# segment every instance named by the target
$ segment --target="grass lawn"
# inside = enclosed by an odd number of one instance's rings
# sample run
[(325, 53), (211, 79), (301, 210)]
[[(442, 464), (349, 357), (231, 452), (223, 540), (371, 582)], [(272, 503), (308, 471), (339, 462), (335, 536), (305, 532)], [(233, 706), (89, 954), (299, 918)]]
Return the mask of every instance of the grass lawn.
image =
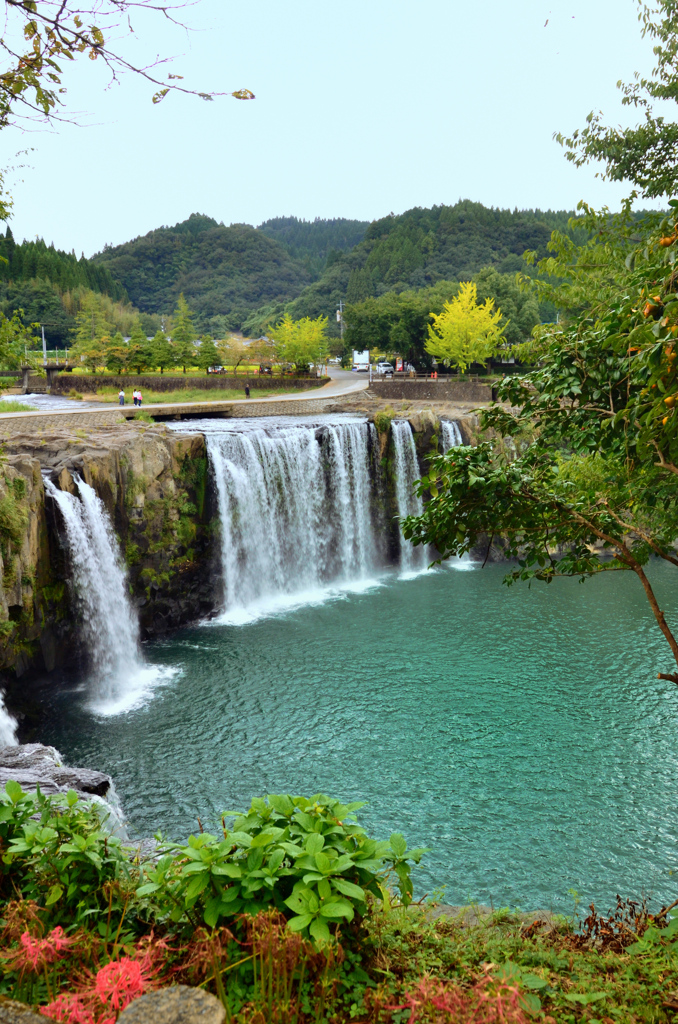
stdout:
[[(189, 388), (165, 392), (142, 389), (143, 405), (151, 403), (174, 403), (224, 401), (229, 401), (246, 398), (243, 385), (243, 389), (214, 389), (206, 390)], [(251, 389), (250, 398), (261, 398), (289, 394), (288, 390), (276, 388), (277, 389)], [(114, 403), (118, 403), (118, 390), (114, 388), (104, 388), (97, 391), (96, 396), (97, 400)], [(125, 392), (126, 405), (132, 404), (132, 392), (130, 388)]]
[(28, 405), (19, 401), (11, 400), (0, 401), (0, 413), (29, 412), (35, 412), (36, 410), (35, 406)]

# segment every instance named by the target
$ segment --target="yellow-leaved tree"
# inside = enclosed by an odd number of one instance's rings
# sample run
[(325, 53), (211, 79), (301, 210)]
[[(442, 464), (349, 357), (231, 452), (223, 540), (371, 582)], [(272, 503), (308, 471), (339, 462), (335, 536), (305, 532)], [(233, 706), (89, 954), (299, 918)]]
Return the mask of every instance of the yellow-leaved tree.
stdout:
[(328, 352), (328, 343), (326, 333), (328, 318), (321, 316), (316, 319), (305, 317), (295, 322), (287, 313), (277, 326), (269, 329), (268, 333), (275, 343), (277, 356), (282, 362), (294, 364), (297, 370), (307, 369), (310, 364), (320, 364), (326, 360)]
[(440, 314), (430, 313), (433, 324), (428, 326), (428, 340), (425, 346), (427, 351), (439, 361), (458, 367), (462, 374), (471, 363), (478, 363), (484, 366), (489, 358), (496, 352), (503, 342), (503, 331), (506, 325), (500, 328), (501, 310), (494, 307), (494, 301), (488, 298), (482, 304), (478, 304), (476, 284), (472, 282), (461, 283), (458, 294), (450, 301), (446, 301)]

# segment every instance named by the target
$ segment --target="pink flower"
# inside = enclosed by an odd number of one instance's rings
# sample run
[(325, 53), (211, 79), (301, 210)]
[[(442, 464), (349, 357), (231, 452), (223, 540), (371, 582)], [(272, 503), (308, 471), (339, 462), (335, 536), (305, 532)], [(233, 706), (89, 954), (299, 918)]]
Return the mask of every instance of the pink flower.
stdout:
[(95, 990), (102, 1003), (110, 1003), (111, 1008), (117, 1011), (123, 1010), (133, 999), (143, 994), (150, 979), (139, 962), (129, 958), (122, 958), (117, 961), (113, 961), (100, 969), (96, 975)]
[(34, 973), (39, 973), (45, 966), (58, 960), (63, 952), (72, 944), (73, 940), (65, 935), (63, 930), (60, 926), (52, 930), (46, 938), (42, 939), (35, 938), (26, 930), (20, 937), (20, 945), (18, 949), (12, 950), (5, 956), (9, 969), (22, 972), (28, 971)]
[(51, 1004), (41, 1007), (39, 1012), (61, 1024), (97, 1024), (91, 1011), (84, 1005), (80, 996), (72, 993), (61, 993)]

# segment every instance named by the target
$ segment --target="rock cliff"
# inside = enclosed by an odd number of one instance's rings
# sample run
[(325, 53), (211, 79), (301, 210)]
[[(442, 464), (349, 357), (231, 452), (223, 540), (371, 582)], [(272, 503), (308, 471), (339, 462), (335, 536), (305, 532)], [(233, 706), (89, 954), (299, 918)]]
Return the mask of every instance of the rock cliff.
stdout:
[(63, 530), (53, 501), (45, 497), (42, 475), (48, 475), (58, 488), (74, 493), (76, 474), (95, 489), (109, 511), (128, 568), (130, 591), (138, 610), (142, 637), (150, 637), (208, 614), (220, 598), (213, 537), (213, 510), (204, 437), (199, 434), (180, 434), (160, 425), (131, 423), (87, 433), (64, 431), (40, 435), (15, 435), (7, 442), (0, 470), (0, 550), (2, 578), (0, 593), (0, 668), (19, 676), (30, 670), (51, 671), (56, 667), (79, 667), (84, 654), (78, 641), (78, 620), (69, 586), (68, 554), (60, 539)]

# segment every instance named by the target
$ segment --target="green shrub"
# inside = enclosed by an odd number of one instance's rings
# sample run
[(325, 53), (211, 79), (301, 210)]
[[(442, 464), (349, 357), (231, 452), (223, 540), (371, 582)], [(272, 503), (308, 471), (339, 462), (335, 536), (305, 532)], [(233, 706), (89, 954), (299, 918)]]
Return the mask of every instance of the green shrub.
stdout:
[(6, 549), (8, 545), (20, 546), (28, 520), (28, 511), (18, 503), (13, 490), (7, 492), (0, 500), (0, 541)]
[(390, 406), (388, 406), (382, 410), (380, 410), (375, 414), (374, 421), (375, 425), (379, 433), (385, 433), (389, 430), (392, 419), (396, 416), (395, 410)]
[(40, 792), (26, 794), (17, 782), (7, 781), (4, 793), (0, 793), (0, 847), (4, 852), (0, 874), (1, 893), (5, 899), (19, 895), (50, 911), (53, 918), (66, 924), (83, 923), (110, 907), (104, 889), (105, 883), (129, 877), (129, 864), (120, 840), (107, 831), (95, 804), (81, 801), (75, 792), (48, 797)]
[(379, 899), (393, 873), (404, 904), (410, 903), (412, 892), (410, 861), (418, 863), (424, 850), (408, 851), (404, 837), (394, 833), (388, 842), (376, 842), (357, 824), (354, 813), (362, 803), (343, 804), (322, 794), (308, 798), (283, 795), (254, 799), (247, 814), (228, 814), (235, 819), (229, 832), (223, 818), (223, 834), (191, 836), (187, 844), (168, 844), (157, 865), (145, 866), (137, 896), (151, 898), (158, 909), (176, 922), (186, 916), (196, 926), (202, 921), (214, 928), (221, 919), (231, 919), (241, 913), (253, 915), (272, 907), (288, 916), (290, 928), (322, 944), (330, 941), (331, 932), (366, 914), (368, 893)]

